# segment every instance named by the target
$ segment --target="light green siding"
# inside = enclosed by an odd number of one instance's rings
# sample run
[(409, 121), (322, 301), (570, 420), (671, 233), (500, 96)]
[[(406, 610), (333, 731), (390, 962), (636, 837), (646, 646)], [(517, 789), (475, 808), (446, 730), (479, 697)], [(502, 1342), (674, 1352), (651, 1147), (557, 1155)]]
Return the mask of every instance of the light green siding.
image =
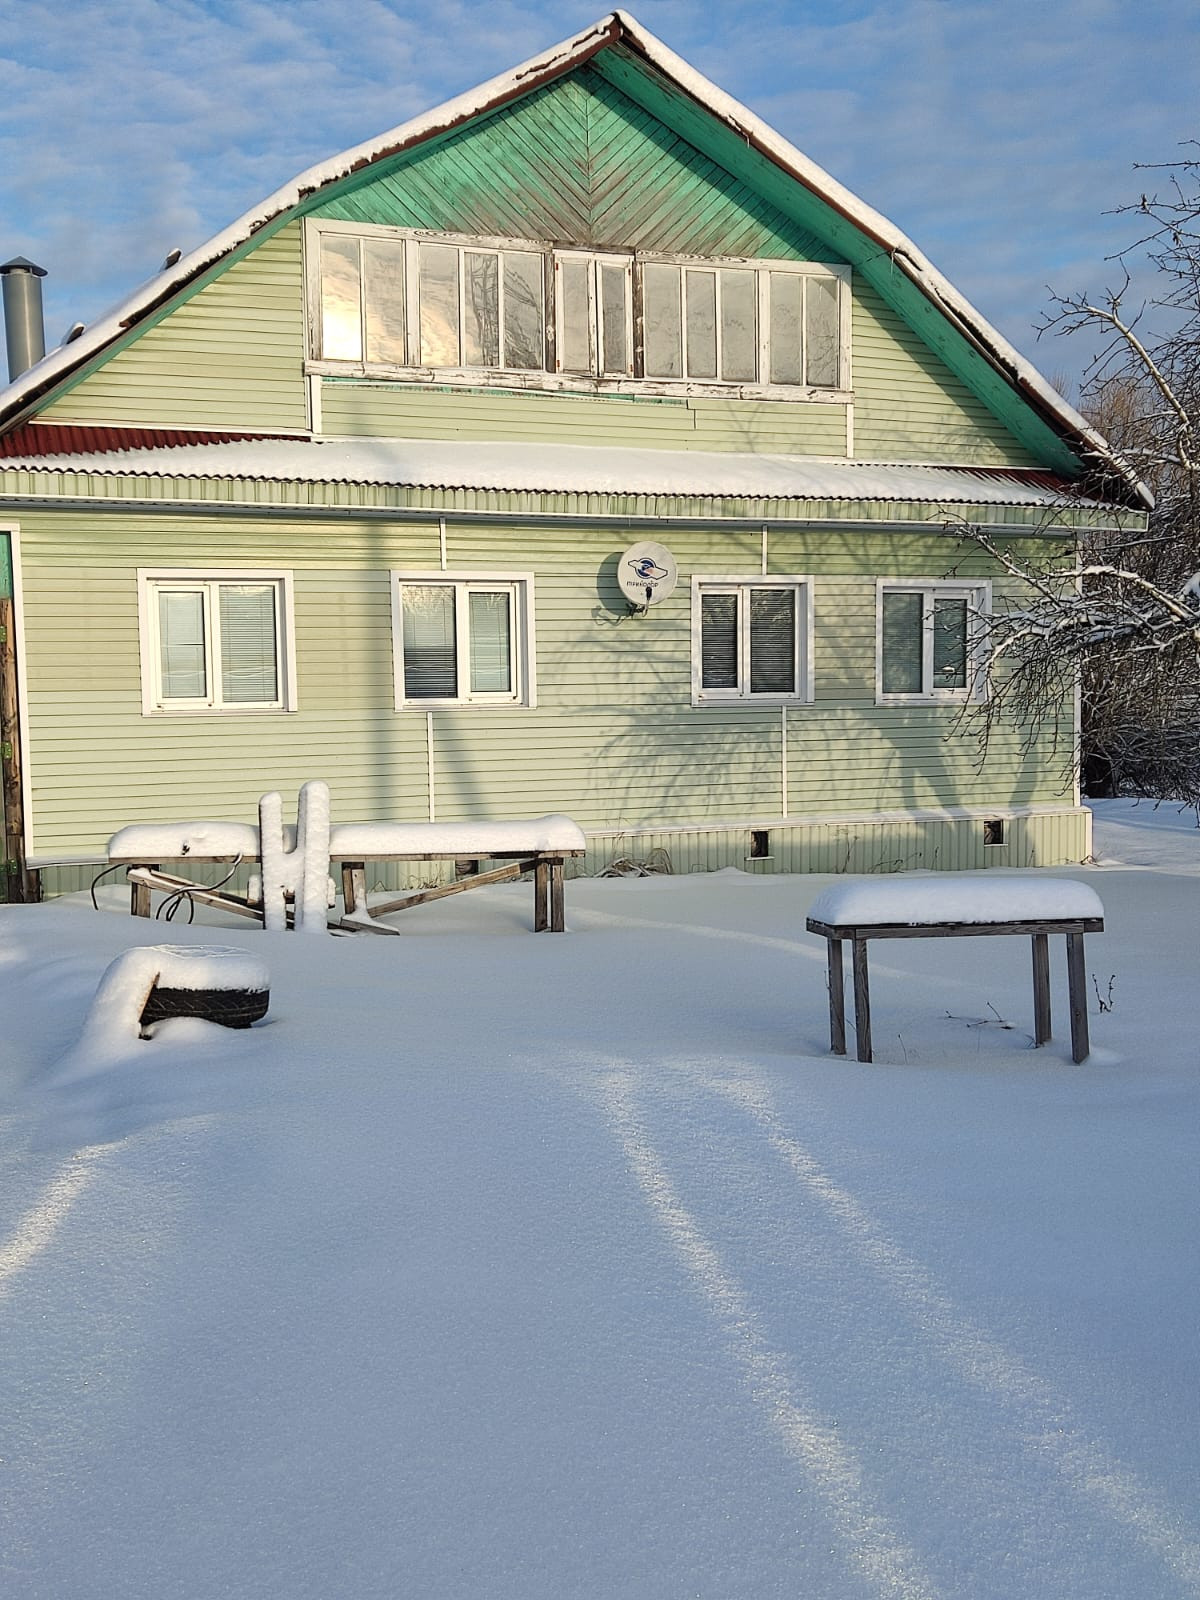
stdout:
[(208, 429), (301, 431), (308, 425), (303, 369), (305, 324), (299, 222), (287, 226), (139, 337), (41, 413), (49, 421)]
[[(628, 618), (613, 581), (615, 558), (628, 540), (619, 527), (458, 525), (446, 529), (449, 570), (536, 571), (536, 709), (393, 710), (389, 567), (435, 569), (440, 558), (437, 523), (179, 518), (146, 512), (113, 519), (62, 511), (30, 514), (23, 528), (34, 857), (93, 855), (116, 828), (128, 822), (202, 816), (252, 818), (259, 794), (321, 776), (332, 784), (336, 814), (347, 819), (424, 818), (429, 811), (431, 743), (437, 816), (443, 820), (567, 811), (586, 827), (640, 829), (778, 817), (788, 814), (836, 816), (958, 807), (1025, 808), (1061, 800), (1063, 760), (1049, 751), (1045, 728), (1031, 744), (1016, 730), (998, 735), (982, 774), (973, 740), (956, 731), (951, 708), (879, 708), (874, 703), (875, 575), (924, 575), (983, 570), (950, 542), (925, 534), (771, 532), (769, 571), (812, 574), (815, 593), (815, 703), (808, 707), (692, 707), (690, 574), (759, 572), (762, 536), (756, 527), (738, 535), (691, 526), (670, 531), (682, 578), (673, 598), (643, 618)], [(288, 715), (146, 716), (141, 712), (136, 567), (241, 565), (294, 572), (299, 710)]]

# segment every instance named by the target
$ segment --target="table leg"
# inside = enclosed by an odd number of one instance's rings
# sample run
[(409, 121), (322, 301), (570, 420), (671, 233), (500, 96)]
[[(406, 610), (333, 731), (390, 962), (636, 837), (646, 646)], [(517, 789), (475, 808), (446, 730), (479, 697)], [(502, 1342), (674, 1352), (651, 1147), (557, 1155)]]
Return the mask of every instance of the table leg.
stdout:
[(534, 931), (546, 931), (550, 924), (550, 864), (544, 860), (537, 860), (534, 873)]
[(1035, 1033), (1035, 1046), (1039, 1047), (1051, 1039), (1051, 1003), (1048, 936), (1043, 933), (1032, 935), (1032, 959)]
[(344, 907), (344, 914), (348, 916), (359, 910), (365, 910), (367, 905), (365, 870), (365, 863), (342, 862), (342, 880)]
[[(131, 916), (150, 919), (152, 906), (151, 891), (148, 885), (136, 883), (131, 883)], [(155, 870), (153, 866), (149, 870)]]
[(560, 858), (550, 862), (549, 883), (549, 913), (550, 931), (565, 932), (564, 873), (564, 863)]
[(1066, 937), (1068, 974), (1069, 1000), (1073, 1060), (1078, 1063), (1087, 1058), (1090, 1049), (1085, 979), (1084, 933), (1068, 933)]
[(855, 1004), (856, 1052), (859, 1062), (872, 1062), (872, 1052), (867, 951), (866, 939), (854, 938), (853, 943), (853, 977)]
[(846, 1052), (845, 1009), (842, 944), (840, 940), (829, 938), (827, 943), (831, 1052), (844, 1056)]

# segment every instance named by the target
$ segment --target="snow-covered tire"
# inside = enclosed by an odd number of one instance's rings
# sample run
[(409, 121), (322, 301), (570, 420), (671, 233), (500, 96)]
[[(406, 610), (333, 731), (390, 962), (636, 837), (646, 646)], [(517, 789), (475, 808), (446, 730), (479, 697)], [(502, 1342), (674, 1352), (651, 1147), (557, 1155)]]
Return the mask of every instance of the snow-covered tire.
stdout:
[(150, 992), (140, 1018), (142, 1026), (173, 1017), (198, 1017), (232, 1028), (247, 1028), (266, 1015), (269, 1005), (269, 990), (252, 990), (241, 988), (171, 989), (156, 985)]

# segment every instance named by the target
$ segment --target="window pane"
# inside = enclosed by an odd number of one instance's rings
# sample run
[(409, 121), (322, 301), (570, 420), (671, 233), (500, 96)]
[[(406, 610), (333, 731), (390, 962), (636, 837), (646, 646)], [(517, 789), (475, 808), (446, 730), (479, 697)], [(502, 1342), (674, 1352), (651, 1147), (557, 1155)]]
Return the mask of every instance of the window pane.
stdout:
[(922, 690), (922, 618), (924, 597), (921, 591), (892, 590), (884, 592), (882, 610), (882, 690), (888, 694), (920, 694)]
[(455, 247), (422, 243), (420, 247), (419, 268), (421, 358), (423, 365), (456, 367), (460, 365), (459, 340), (458, 251)]
[(366, 332), (366, 360), (398, 365), (406, 362), (405, 325), (404, 248), (403, 241), (379, 238), (366, 238), (362, 241)]
[(360, 360), (362, 356), (360, 316), (359, 244), (357, 239), (336, 235), (322, 235), (320, 245), (321, 312), (321, 352), (324, 358), (332, 360)]
[(935, 597), (933, 620), (933, 688), (962, 689), (967, 687), (967, 602), (965, 598), (947, 597)]
[(839, 383), (839, 350), (838, 279), (830, 277), (809, 277), (807, 284), (807, 383), (813, 386), (837, 387)]
[(701, 592), (701, 686), (709, 689), (737, 689), (738, 683), (737, 595), (732, 593)]
[(279, 701), (277, 663), (276, 612), (276, 588), (274, 584), (220, 584), (219, 591), (222, 699), (227, 704), (270, 704)]
[(539, 370), (545, 368), (545, 297), (543, 256), (538, 252), (505, 252), (503, 256), (504, 280), (504, 366), (525, 370)]
[(456, 698), (457, 692), (455, 593), (451, 585), (406, 585), (402, 586), (404, 692), (406, 699), (425, 698)]
[(770, 306), (769, 355), (770, 361), (770, 382), (782, 384), (799, 384), (803, 382), (802, 345), (802, 307), (803, 281), (800, 275), (793, 273), (770, 273)]
[(722, 356), (720, 377), (729, 382), (754, 382), (757, 372), (756, 273), (745, 270), (725, 270), (720, 273), (721, 287)]
[(796, 597), (794, 589), (753, 588), (750, 593), (750, 693), (794, 693), (796, 689)]
[(158, 593), (161, 689), (163, 700), (182, 699), (202, 700), (207, 698), (208, 688), (205, 659), (204, 598), (202, 592), (159, 591)]
[(712, 272), (687, 271), (685, 275), (686, 284), (687, 362), (688, 376), (698, 378), (715, 378), (717, 373), (716, 304), (716, 274)]
[(559, 285), (561, 324), (559, 359), (563, 371), (590, 373), (593, 369), (588, 286), (590, 265), (584, 261), (570, 259), (559, 262)]
[(664, 265), (647, 265), (643, 271), (645, 370), (647, 376), (675, 378), (682, 376), (681, 336), (680, 276), (678, 268)]
[(465, 252), (463, 361), (466, 366), (499, 366), (499, 264), (497, 255), (489, 253)]
[(603, 263), (600, 269), (603, 336), (603, 372), (610, 374), (626, 374), (630, 367), (628, 340), (628, 275), (624, 267)]
[(472, 692), (507, 693), (512, 691), (511, 612), (510, 591), (472, 591), (468, 595), (470, 651), (470, 676)]

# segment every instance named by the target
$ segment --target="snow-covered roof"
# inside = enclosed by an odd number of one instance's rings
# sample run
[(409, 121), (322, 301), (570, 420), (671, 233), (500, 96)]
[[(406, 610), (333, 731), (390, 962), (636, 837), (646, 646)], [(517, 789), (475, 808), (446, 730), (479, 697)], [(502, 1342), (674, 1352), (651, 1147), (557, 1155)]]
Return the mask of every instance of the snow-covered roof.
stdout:
[(851, 223), (889, 256), (893, 270), (903, 274), (1079, 453), (1112, 469), (1148, 507), (1153, 498), (1101, 435), (972, 306), (897, 227), (857, 197), (749, 110), (690, 66), (627, 13), (618, 9), (562, 43), (373, 139), (307, 169), (205, 243), (167, 267), (72, 342), (53, 351), (0, 392), (0, 427), (27, 414), (33, 404), (62, 378), (101, 352), (192, 280), (315, 193), (365, 167), (401, 153), (515, 99), (583, 64), (604, 48), (620, 43), (634, 50), (679, 89)]
[[(5, 470), (64, 471), (109, 475), (369, 484), (383, 486), (523, 492), (674, 495), (814, 500), (861, 500), (1052, 507), (1065, 502), (1066, 491), (1046, 475), (901, 464), (860, 463), (798, 456), (510, 442), (360, 439), (313, 442), (275, 439), (238, 441), (98, 453), (12, 457), (0, 463)], [(1074, 496), (1071, 505), (1094, 506), (1100, 503)]]

